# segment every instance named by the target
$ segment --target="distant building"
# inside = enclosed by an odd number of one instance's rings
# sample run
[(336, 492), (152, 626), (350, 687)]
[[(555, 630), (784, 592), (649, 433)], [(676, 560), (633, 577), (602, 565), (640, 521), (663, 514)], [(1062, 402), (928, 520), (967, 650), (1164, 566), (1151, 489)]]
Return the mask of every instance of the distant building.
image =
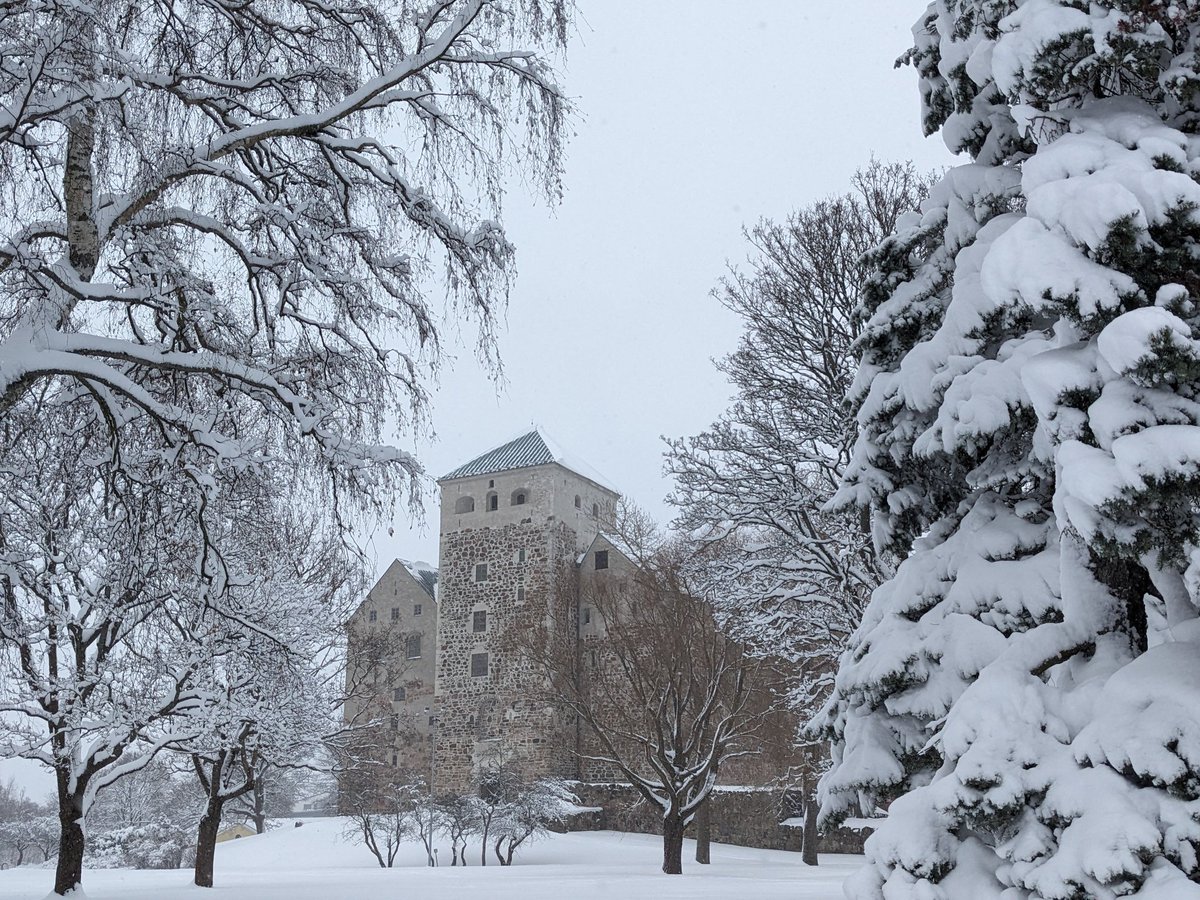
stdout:
[[(612, 526), (619, 493), (589, 466), (563, 452), (544, 432), (536, 429), (480, 455), (440, 478), (440, 566), (395, 561), (387, 570), (349, 621), (349, 679), (368, 685), (346, 709), (347, 720), (384, 722), (387, 727), (371, 732), (371, 752), (384, 763), (432, 779), (436, 792), (467, 792), (477, 786), (480, 770), (500, 760), (527, 777), (556, 776), (591, 781), (613, 781), (620, 773), (579, 758), (597, 751), (594, 737), (567, 711), (546, 700), (536, 668), (514, 647), (514, 637), (550, 623), (565, 632), (576, 672), (584, 679), (600, 655), (606, 625), (590, 604), (606, 591), (622, 595), (636, 571), (632, 562), (604, 535)], [(732, 761), (730, 776), (757, 784), (788, 768), (788, 763), (763, 757), (762, 773), (744, 761)], [(795, 723), (785, 723), (790, 749)]]
[[(536, 429), (480, 455), (441, 478), (439, 567), (393, 562), (350, 620), (350, 678), (361, 677), (370, 668), (377, 687), (370, 701), (346, 704), (348, 721), (390, 715), (393, 739), (379, 750), (385, 762), (429, 776), (431, 761), (436, 790), (469, 790), (482, 765), (499, 753), (528, 775), (578, 776), (576, 723), (571, 716), (531, 696), (531, 666), (514, 651), (506, 635), (544, 621), (549, 612), (577, 634), (583, 634), (578, 605), (578, 571), (590, 561), (589, 550), (612, 521), (619, 493), (586, 464), (567, 455), (542, 431)], [(380, 666), (369, 658), (386, 648), (388, 634), (394, 636), (391, 663)], [(402, 662), (393, 658), (402, 646)]]
[(429, 771), (430, 711), (433, 703), (437, 636), (437, 569), (429, 564), (396, 560), (389, 566), (347, 623), (349, 650), (345, 720), (350, 724), (382, 723), (370, 733), (381, 762), (412, 771)]
[(253, 828), (243, 823), (239, 823), (228, 827), (219, 832), (214, 840), (218, 843), (253, 836), (258, 834)]

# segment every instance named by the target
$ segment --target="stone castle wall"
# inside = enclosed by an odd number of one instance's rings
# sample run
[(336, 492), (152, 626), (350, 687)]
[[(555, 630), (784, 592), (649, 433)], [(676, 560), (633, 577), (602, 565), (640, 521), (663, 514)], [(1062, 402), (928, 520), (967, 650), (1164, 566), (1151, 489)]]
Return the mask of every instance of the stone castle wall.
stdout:
[[(376, 755), (380, 762), (405, 772), (427, 775), (431, 760), (429, 711), (434, 699), (437, 606), (434, 599), (399, 560), (394, 562), (384, 573), (346, 625), (353, 657), (347, 672), (347, 699), (343, 712), (345, 722), (369, 729), (377, 746)], [(409, 637), (419, 638), (419, 647), (408, 644)]]
[[(529, 778), (541, 775), (573, 776), (576, 772), (574, 721), (543, 700), (531, 699), (539, 676), (530, 660), (519, 649), (519, 634), (551, 617), (569, 629), (577, 628), (570, 594), (564, 596), (562, 573), (574, 562), (576, 533), (561, 522), (528, 518), (500, 526), (450, 531), (442, 534), (438, 636), (436, 789), (468, 792), (476, 783), (481, 770), (503, 762)], [(472, 675), (472, 656), (487, 653), (487, 675)], [(485, 613), (485, 630), (476, 631), (476, 613)], [(477, 569), (486, 564), (486, 578), (479, 579)]]

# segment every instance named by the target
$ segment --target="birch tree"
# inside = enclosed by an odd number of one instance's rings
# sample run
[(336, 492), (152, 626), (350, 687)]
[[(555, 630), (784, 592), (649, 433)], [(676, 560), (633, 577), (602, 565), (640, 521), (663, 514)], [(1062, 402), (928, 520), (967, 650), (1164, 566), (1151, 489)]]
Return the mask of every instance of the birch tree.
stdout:
[(395, 487), (415, 488), (421, 467), (410, 455), (380, 443), (393, 429), (424, 422), (427, 380), (438, 367), (444, 327), (477, 331), (481, 356), (495, 364), (492, 325), (506, 298), (514, 251), (500, 224), (502, 180), (515, 169), (549, 198), (557, 197), (565, 103), (545, 57), (564, 46), (568, 9), (562, 0), (414, 0), (382, 6), (357, 0), (153, 3), (95, 2), (9, 5), (0, 11), (0, 203), (6, 214), (0, 241), (0, 415), (37, 415), (25, 407), (66, 396), (90, 405), (103, 429), (105, 466), (123, 472), (135, 445), (161, 458), (160, 479), (178, 478), (205, 541), (213, 537), (203, 522), (221, 471), (292, 467), (300, 492), (318, 492), (340, 516), (362, 509), (389, 509)]
[(414, 488), (421, 469), (412, 456), (380, 444), (392, 426), (420, 425), (446, 324), (477, 330), (481, 355), (494, 365), (492, 326), (506, 299), (513, 249), (500, 224), (502, 179), (516, 168), (549, 198), (557, 196), (565, 102), (545, 58), (565, 42), (568, 8), (561, 0), (434, 0), (393, 4), (205, 1), (135, 6), (121, 0), (52, 3), (0, 8), (0, 206), (5, 212), (0, 248), (0, 553), (8, 711), (28, 717), (9, 737), (5, 751), (43, 760), (57, 773), (63, 837), (54, 890), (64, 894), (80, 882), (84, 816), (97, 789), (145, 763), (171, 730), (155, 726), (197, 705), (196, 674), (220, 649), (196, 627), (205, 616), (230, 616), (231, 534), (222, 521), (223, 492), (248, 472), (271, 472), (297, 497), (324, 499), (343, 530), (355, 510), (388, 508), (396, 487)]

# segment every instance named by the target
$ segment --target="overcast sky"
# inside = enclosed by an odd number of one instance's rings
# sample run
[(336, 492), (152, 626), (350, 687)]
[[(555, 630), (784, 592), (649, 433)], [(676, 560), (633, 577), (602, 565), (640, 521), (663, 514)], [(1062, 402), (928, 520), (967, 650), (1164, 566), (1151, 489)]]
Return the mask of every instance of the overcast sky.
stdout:
[[(535, 423), (665, 523), (670, 519), (660, 437), (692, 435), (705, 428), (726, 406), (731, 390), (710, 362), (735, 348), (739, 322), (708, 295), (729, 263), (745, 261), (747, 248), (740, 229), (762, 217), (784, 218), (790, 210), (847, 188), (853, 171), (871, 159), (912, 159), (927, 169), (952, 161), (940, 140), (921, 137), (915, 73), (893, 62), (909, 46), (911, 25), (924, 5), (874, 0), (849, 4), (788, 0), (654, 0), (579, 0), (581, 15), (562, 77), (577, 104), (580, 115), (568, 150), (565, 200), (554, 210), (538, 205), (514, 185), (504, 220), (518, 251), (518, 276), (499, 344), (507, 381), (500, 393), (476, 364), (470, 347), (459, 347), (454, 370), (444, 373), (432, 407), (436, 438), (414, 447), (432, 476), (439, 476)], [(430, 496), (426, 526), (413, 525), (406, 509), (397, 510), (391, 536), (379, 531), (370, 544), (380, 573), (394, 557), (437, 561), (436, 497)]]

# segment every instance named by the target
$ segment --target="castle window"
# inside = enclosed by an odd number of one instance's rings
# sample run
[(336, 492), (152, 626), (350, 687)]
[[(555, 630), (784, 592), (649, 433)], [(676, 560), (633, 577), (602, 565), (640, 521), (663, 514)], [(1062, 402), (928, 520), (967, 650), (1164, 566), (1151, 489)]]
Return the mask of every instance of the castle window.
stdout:
[(511, 496), (511, 505), (515, 506), (520, 505), (526, 505), (528, 494), (526, 489), (519, 489), (521, 490), (514, 491)]
[(472, 618), (472, 631), (477, 633), (486, 631), (487, 617), (487, 612), (484, 610), (473, 611)]
[(406, 699), (406, 687), (398, 687), (393, 689), (393, 702), (404, 702)]
[(523, 585), (518, 585), (516, 592), (516, 603), (523, 603), (525, 600), (525, 589)]
[(485, 582), (489, 580), (487, 563), (478, 563), (475, 567), (475, 582)]
[(392, 607), (391, 610), (391, 621), (395, 622), (399, 621), (400, 615), (399, 616), (400, 611), (398, 607)]
[(574, 500), (574, 504), (575, 508), (580, 509), (582, 504), (581, 498), (579, 495), (575, 495)]
[(607, 550), (597, 550), (594, 555), (594, 566), (595, 570), (603, 570), (608, 568), (609, 563)]
[(400, 729), (400, 718), (397, 714), (390, 717), (390, 730), (397, 733)]
[(597, 669), (598, 661), (597, 651), (593, 649), (590, 651), (590, 655), (589, 660), (591, 669), (593, 670)]
[(590, 607), (584, 607), (582, 611), (583, 623), (584, 625), (590, 624), (591, 620), (591, 611)]
[(498, 495), (494, 493), (489, 493), (487, 496), (487, 511), (496, 511), (498, 508)]
[(406, 650), (406, 657), (409, 659), (417, 659), (421, 657), (421, 635), (410, 635), (406, 640), (405, 644)]
[(470, 664), (472, 677), (486, 677), (488, 673), (489, 654), (485, 652), (481, 653), (476, 653), (472, 654)]
[(488, 487), (490, 488), (494, 488), (495, 486), (495, 481), (493, 480), (489, 480)]
[(460, 514), (469, 513), (474, 511), (475, 505), (473, 497), (467, 496), (457, 498), (455, 505), (455, 513)]
[(423, 609), (422, 604), (414, 604), (413, 609), (413, 615), (418, 616), (422, 615)]
[(398, 766), (398, 757), (396, 753), (392, 753), (391, 763), (393, 767)]
[(514, 561), (519, 564), (526, 563), (526, 551), (523, 547), (514, 554)]
[(592, 506), (592, 515), (595, 519), (599, 517), (599, 505), (594, 503)]
[(371, 610), (368, 614), (368, 622), (372, 623), (376, 622), (378, 617), (377, 611)]

